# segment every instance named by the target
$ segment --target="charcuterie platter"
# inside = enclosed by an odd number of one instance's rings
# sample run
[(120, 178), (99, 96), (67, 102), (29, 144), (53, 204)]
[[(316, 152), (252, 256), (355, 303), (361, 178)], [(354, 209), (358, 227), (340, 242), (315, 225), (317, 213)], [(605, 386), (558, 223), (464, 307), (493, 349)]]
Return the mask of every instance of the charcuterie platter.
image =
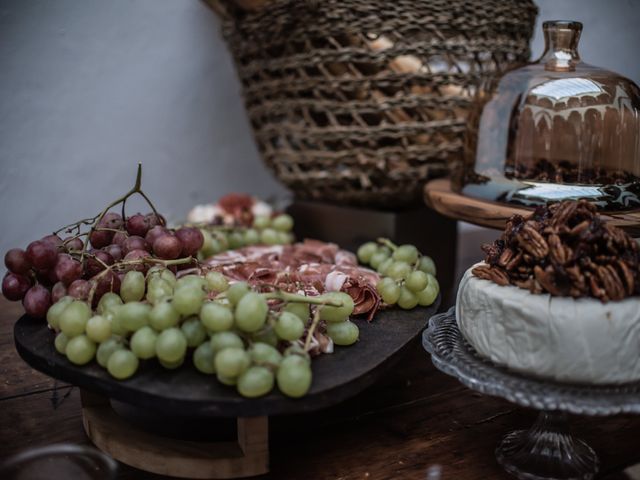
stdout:
[(170, 411), (185, 411), (192, 415), (215, 416), (251, 416), (289, 414), (310, 411), (328, 407), (356, 394), (374, 382), (392, 362), (395, 356), (425, 328), (430, 317), (436, 313), (439, 299), (432, 306), (406, 311), (395, 309), (378, 312), (373, 320), (360, 328), (360, 341), (351, 347), (336, 347), (332, 354), (319, 357), (312, 362), (314, 381), (307, 395), (300, 399), (290, 399), (275, 391), (260, 399), (245, 399), (237, 395), (234, 389), (223, 385), (200, 373), (190, 365), (168, 371), (156, 364), (143, 365), (135, 376), (123, 381), (117, 381), (97, 365), (75, 366), (56, 351), (53, 345), (53, 333), (39, 320), (25, 315), (16, 323), (14, 332), (17, 349), (23, 359), (36, 369), (51, 376), (105, 396), (142, 407)]

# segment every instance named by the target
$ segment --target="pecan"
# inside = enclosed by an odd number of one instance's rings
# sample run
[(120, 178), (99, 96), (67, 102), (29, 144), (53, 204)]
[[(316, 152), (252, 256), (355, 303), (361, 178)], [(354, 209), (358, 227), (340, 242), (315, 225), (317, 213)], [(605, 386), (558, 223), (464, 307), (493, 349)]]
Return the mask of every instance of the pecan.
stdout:
[(504, 286), (510, 284), (509, 279), (507, 275), (504, 271), (499, 268), (486, 265), (483, 265), (476, 267), (472, 270), (472, 274), (478, 277), (483, 279), (490, 280), (500, 285)]
[(530, 225), (525, 225), (517, 237), (519, 245), (526, 251), (534, 257), (540, 259), (545, 257), (549, 252), (549, 248), (547, 243), (543, 237), (534, 229)]
[(551, 260), (559, 265), (565, 265), (571, 256), (571, 251), (569, 247), (565, 247), (562, 243), (560, 237), (557, 235), (553, 234), (548, 237), (549, 255)]
[(607, 301), (608, 299), (607, 295), (605, 290), (600, 286), (596, 277), (590, 274), (589, 279), (589, 283), (590, 287), (591, 295), (603, 301)]
[(540, 266), (536, 265), (534, 268), (534, 272), (535, 278), (544, 289), (552, 295), (556, 296), (560, 296), (562, 293), (555, 283), (555, 273), (551, 270), (543, 270)]
[(632, 295), (635, 289), (635, 284), (634, 277), (631, 271), (625, 262), (621, 260), (616, 260), (615, 264), (618, 268), (624, 281), (626, 288), (626, 292), (628, 295)]
[(589, 220), (585, 220), (573, 227), (568, 233), (573, 236), (577, 236), (579, 235), (588, 229), (590, 225), (590, 221)]
[(513, 270), (520, 265), (520, 264), (522, 260), (523, 254), (520, 250), (505, 266), (505, 270), (509, 271)]

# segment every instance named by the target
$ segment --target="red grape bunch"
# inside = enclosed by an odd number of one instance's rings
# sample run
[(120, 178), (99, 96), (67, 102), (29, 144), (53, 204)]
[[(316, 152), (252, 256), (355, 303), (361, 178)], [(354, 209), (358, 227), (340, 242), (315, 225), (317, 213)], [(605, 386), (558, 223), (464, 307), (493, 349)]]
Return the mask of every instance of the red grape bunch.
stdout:
[[(86, 300), (95, 305), (106, 292), (118, 293), (123, 277), (128, 270), (146, 271), (151, 265), (163, 265), (174, 269), (180, 265), (194, 265), (196, 255), (205, 240), (199, 229), (191, 227), (171, 229), (166, 226), (166, 221), (155, 209), (140, 189), (140, 169), (136, 183), (132, 190), (94, 217), (76, 222), (29, 244), (26, 249), (15, 248), (8, 251), (5, 256), (5, 264), (8, 270), (2, 282), (2, 292), (8, 300), (22, 301), (26, 314), (38, 318), (44, 318), (50, 306), (65, 296)], [(124, 203), (133, 194), (141, 194), (154, 212), (144, 214), (139, 213), (124, 217)], [(122, 215), (108, 210), (122, 204)]]

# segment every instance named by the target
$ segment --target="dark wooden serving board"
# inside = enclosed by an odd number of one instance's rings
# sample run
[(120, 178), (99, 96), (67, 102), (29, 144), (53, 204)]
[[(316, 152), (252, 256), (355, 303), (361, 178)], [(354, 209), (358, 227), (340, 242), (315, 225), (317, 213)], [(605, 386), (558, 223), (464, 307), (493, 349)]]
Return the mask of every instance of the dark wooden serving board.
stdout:
[(353, 396), (372, 384), (392, 363), (397, 354), (426, 327), (429, 318), (436, 312), (440, 302), (440, 298), (430, 307), (406, 311), (394, 309), (379, 312), (371, 323), (358, 319), (354, 320), (360, 328), (360, 341), (349, 347), (335, 347), (334, 353), (318, 357), (312, 361), (313, 381), (309, 394), (300, 399), (287, 398), (276, 390), (261, 399), (243, 399), (234, 388), (222, 385), (215, 377), (199, 373), (189, 362), (175, 370), (165, 370), (154, 360), (143, 362), (135, 376), (124, 381), (116, 381), (101, 367), (94, 362), (81, 367), (72, 364), (54, 349), (54, 334), (43, 321), (24, 316), (17, 321), (14, 328), (14, 339), (18, 353), (33, 368), (53, 377), (105, 396), (139, 407), (185, 415), (237, 417), (289, 414), (314, 411), (330, 406)]

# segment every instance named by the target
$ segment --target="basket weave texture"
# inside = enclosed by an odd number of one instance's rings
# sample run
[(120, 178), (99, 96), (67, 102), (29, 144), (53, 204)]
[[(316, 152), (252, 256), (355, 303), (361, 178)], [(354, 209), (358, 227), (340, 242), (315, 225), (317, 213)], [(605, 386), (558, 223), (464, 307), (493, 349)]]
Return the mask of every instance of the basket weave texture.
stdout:
[(246, 106), (262, 158), (280, 180), (298, 197), (342, 204), (397, 207), (417, 201), (423, 182), (432, 177), (444, 174), (461, 162), (466, 120), (477, 85), (499, 72), (527, 62), (537, 9), (531, 0), (273, 0), (259, 12), (240, 12), (225, 18), (222, 29), (232, 52), (243, 87)]

